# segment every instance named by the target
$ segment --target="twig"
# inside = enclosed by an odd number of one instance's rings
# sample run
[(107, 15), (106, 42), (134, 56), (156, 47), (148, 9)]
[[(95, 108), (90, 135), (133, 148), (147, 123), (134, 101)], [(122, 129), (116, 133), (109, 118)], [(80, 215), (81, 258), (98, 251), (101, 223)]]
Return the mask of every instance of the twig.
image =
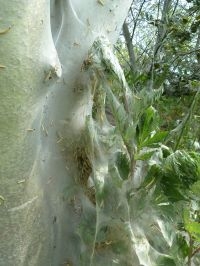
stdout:
[(198, 247), (193, 251), (191, 256), (193, 257), (196, 253), (200, 252), (200, 246)]
[[(133, 38), (136, 28), (139, 16), (140, 16), (143, 6), (146, 0), (144, 0), (140, 6), (138, 13), (136, 17), (133, 29), (131, 37), (131, 42), (133, 39)], [(132, 13), (132, 17), (133, 16), (133, 12), (130, 13)], [(132, 7), (131, 10), (132, 11)]]

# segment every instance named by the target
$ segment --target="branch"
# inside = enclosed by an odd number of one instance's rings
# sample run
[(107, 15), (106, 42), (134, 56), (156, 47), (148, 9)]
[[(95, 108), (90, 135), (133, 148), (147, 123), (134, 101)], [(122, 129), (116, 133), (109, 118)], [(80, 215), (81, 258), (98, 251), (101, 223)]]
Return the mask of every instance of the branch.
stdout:
[(191, 256), (193, 257), (196, 253), (200, 252), (200, 246), (196, 248), (193, 252)]
[(173, 16), (177, 8), (179, 1), (180, 0), (177, 0), (173, 11), (172, 13), (172, 17)]
[[(137, 15), (135, 21), (132, 33), (131, 38), (131, 42), (133, 39), (133, 38), (136, 28), (139, 16), (140, 16), (143, 6), (146, 0), (143, 0), (142, 4), (141, 5)], [(132, 12), (132, 16), (133, 16), (133, 12)], [(132, 10), (132, 9), (131, 7), (131, 12)]]
[(127, 23), (126, 24), (126, 20), (123, 25), (123, 32), (126, 43), (126, 44), (128, 51), (130, 63), (131, 69), (134, 74), (137, 71), (136, 66), (136, 59), (134, 51), (133, 45), (130, 34)]

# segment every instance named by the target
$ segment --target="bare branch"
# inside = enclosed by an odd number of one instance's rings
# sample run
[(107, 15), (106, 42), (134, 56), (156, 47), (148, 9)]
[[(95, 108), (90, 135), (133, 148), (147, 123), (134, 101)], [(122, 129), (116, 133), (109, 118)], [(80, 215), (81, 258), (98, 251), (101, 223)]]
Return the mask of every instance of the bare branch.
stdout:
[[(133, 39), (133, 38), (136, 28), (139, 16), (140, 16), (143, 6), (146, 0), (143, 0), (142, 4), (141, 5), (137, 15), (135, 21), (132, 33), (131, 38), (131, 42)], [(133, 17), (133, 13), (132, 11), (132, 15)]]

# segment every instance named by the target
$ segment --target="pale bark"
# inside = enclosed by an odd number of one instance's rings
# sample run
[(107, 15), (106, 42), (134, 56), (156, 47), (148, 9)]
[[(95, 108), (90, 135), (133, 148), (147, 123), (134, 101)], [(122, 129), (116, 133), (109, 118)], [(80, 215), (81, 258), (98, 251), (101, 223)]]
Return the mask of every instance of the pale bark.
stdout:
[(133, 72), (133, 74), (137, 72), (136, 61), (136, 57), (134, 51), (134, 49), (130, 33), (126, 21), (125, 21), (123, 25), (123, 33), (126, 43), (128, 51), (129, 56), (129, 60), (132, 72)]
[[(103, 5), (99, 1), (87, 0), (51, 1), (51, 8), (48, 0), (27, 1), (23, 0), (18, 1), (12, 0), (8, 1), (0, 0), (1, 31), (11, 26), (11, 29), (6, 33), (0, 35), (0, 94), (1, 103), (0, 108), (0, 194), (1, 198), (0, 213), (0, 265), (12, 266), (43, 265), (58, 265), (72, 261), (74, 265), (79, 265), (79, 257), (81, 249), (81, 242), (76, 232), (80, 214), (81, 196), (73, 201), (66, 201), (65, 197), (74, 183), (74, 177), (77, 171), (72, 158), (67, 148), (82, 128), (85, 120), (87, 99), (81, 93), (81, 82), (74, 83), (79, 79), (82, 63), (87, 54), (89, 48), (97, 36), (106, 35), (113, 44), (115, 42), (131, 3), (131, 1), (102, 1)], [(51, 16), (52, 30), (50, 24), (50, 8), (52, 12)]]
[(154, 53), (154, 61), (157, 58), (162, 57), (161, 53), (162, 51), (163, 43), (165, 39), (167, 36), (167, 29), (166, 25), (168, 21), (167, 21), (169, 16), (169, 12), (171, 8), (172, 4), (172, 0), (165, 0), (163, 4), (162, 13), (161, 19), (159, 24), (158, 27), (157, 39), (155, 44)]

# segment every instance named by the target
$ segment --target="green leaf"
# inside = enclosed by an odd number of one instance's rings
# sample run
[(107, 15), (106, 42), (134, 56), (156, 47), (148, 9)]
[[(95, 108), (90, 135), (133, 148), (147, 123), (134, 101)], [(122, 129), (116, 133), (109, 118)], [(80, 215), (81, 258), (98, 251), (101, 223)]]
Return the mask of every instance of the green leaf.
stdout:
[(147, 147), (152, 146), (158, 144), (166, 138), (168, 134), (168, 131), (160, 131), (156, 133), (151, 137), (147, 139), (147, 140), (142, 143), (141, 147)]
[(196, 222), (192, 222), (192, 221), (190, 222), (185, 225), (185, 229), (196, 238), (196, 240), (200, 241), (200, 223)]
[(140, 147), (141, 147), (146, 140), (150, 138), (151, 132), (155, 130), (156, 122), (156, 111), (151, 105), (150, 107), (146, 109), (146, 110), (142, 115), (140, 118), (137, 128), (136, 132), (138, 136), (138, 143)]
[(181, 200), (187, 200), (190, 194), (190, 189), (191, 185), (195, 183), (200, 178), (199, 165), (199, 161), (198, 156), (193, 153), (188, 153), (184, 151), (176, 151), (176, 152), (167, 157), (164, 161), (160, 175), (161, 177), (161, 186), (165, 194), (169, 199), (169, 200), (173, 202)]
[[(141, 187), (145, 187), (149, 191), (154, 185), (156, 188), (153, 194), (155, 194), (158, 188), (159, 192), (158, 196), (164, 193), (167, 200), (171, 202), (175, 202), (183, 200), (188, 200), (191, 196), (191, 191), (190, 187), (197, 182), (200, 178), (199, 159), (199, 155), (196, 153), (188, 153), (184, 151), (176, 151), (176, 152), (166, 156), (159, 160), (159, 164), (155, 162), (150, 168)], [(152, 154), (147, 153), (146, 158)], [(139, 156), (136, 157), (139, 159)], [(158, 149), (154, 149), (154, 151)], [(145, 160), (145, 154), (144, 157)]]
[(172, 248), (173, 250), (173, 255), (174, 253), (176, 257), (178, 254), (181, 258), (185, 258), (189, 255), (190, 249), (190, 248), (186, 240), (185, 236), (181, 235), (181, 233), (177, 233), (175, 238), (173, 242)]
[(160, 167), (158, 165), (154, 164), (155, 165), (152, 165), (148, 172), (146, 177), (145, 178), (144, 182), (143, 182), (141, 187), (145, 188), (146, 190), (150, 190), (160, 179), (160, 175), (161, 171)]
[(162, 257), (157, 261), (156, 266), (176, 266), (176, 264), (173, 259), (169, 257), (163, 257), (165, 256)]
[(191, 220), (189, 210), (185, 210), (184, 213), (184, 221), (185, 229), (198, 241), (200, 241), (200, 223), (196, 222)]
[(148, 150), (146, 151), (138, 153), (140, 154), (135, 154), (134, 159), (136, 160), (140, 160), (144, 161), (150, 159), (155, 152), (154, 150), (152, 151), (153, 150)]
[(128, 177), (130, 170), (130, 164), (129, 160), (125, 154), (120, 152), (117, 155), (116, 164), (119, 172), (122, 179), (124, 180), (128, 179)]

